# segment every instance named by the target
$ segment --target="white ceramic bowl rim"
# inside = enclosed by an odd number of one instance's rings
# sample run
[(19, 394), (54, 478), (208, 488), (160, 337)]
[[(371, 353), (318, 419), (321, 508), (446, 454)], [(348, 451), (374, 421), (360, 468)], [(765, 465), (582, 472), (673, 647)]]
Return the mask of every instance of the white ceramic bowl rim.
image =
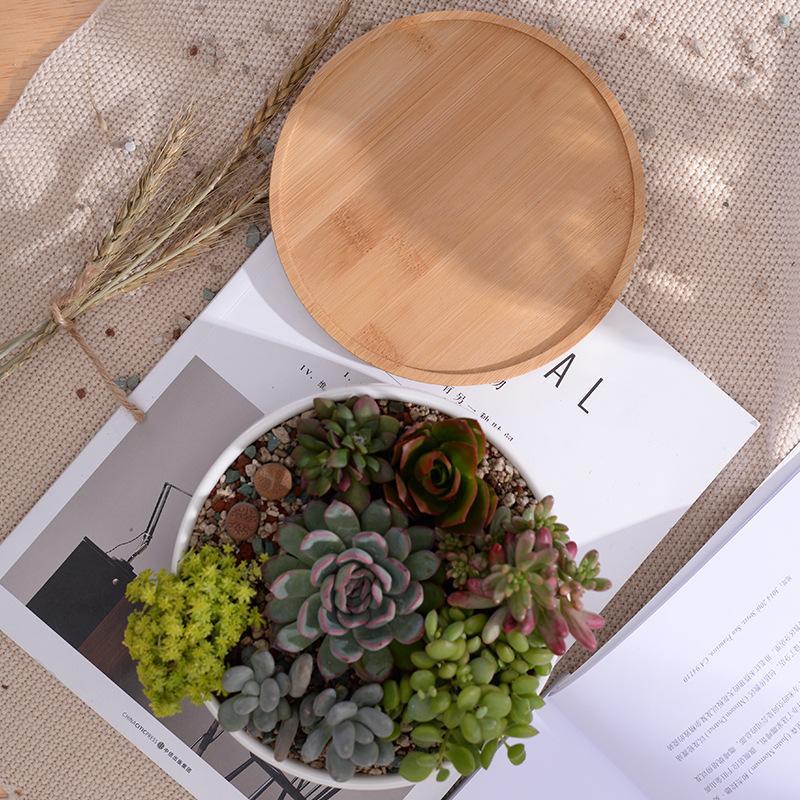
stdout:
[[(172, 557), (172, 567), (174, 571), (187, 548), (198, 515), (205, 501), (215, 487), (220, 476), (243, 450), (262, 435), (283, 422), (311, 408), (315, 397), (324, 397), (338, 402), (354, 395), (367, 395), (376, 399), (394, 400), (426, 406), (452, 416), (459, 416), (459, 406), (447, 398), (414, 389), (383, 384), (366, 384), (315, 393), (266, 414), (235, 438), (213, 463), (200, 482), (187, 507), (179, 528)], [(244, 731), (229, 734), (251, 753), (284, 772), (301, 779), (328, 786), (353, 790), (378, 791), (399, 788), (407, 788), (410, 784), (398, 774), (375, 776), (358, 774), (345, 783), (334, 781), (326, 771), (312, 767), (293, 759), (276, 761), (272, 748)], [(500, 452), (505, 452), (503, 439), (492, 428), (484, 428), (485, 436)], [(522, 477), (537, 497), (535, 484), (523, 468), (515, 464)], [(218, 715), (219, 703), (215, 698), (204, 703), (216, 719)]]

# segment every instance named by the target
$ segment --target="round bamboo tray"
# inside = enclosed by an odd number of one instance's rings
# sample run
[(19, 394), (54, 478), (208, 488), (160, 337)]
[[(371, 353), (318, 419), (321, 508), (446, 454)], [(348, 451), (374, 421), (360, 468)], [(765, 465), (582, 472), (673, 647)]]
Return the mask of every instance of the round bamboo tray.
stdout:
[(556, 38), (521, 23), (482, 12), (446, 11), (402, 18), (369, 32), (340, 51), (311, 80), (289, 114), (277, 146), (271, 180), (270, 206), (276, 245), (288, 277), (302, 302), (325, 330), (358, 357), (394, 373), (422, 381), (461, 385), (488, 382), (533, 370), (567, 351), (602, 319), (627, 282), (641, 239), (644, 211), (642, 167), (633, 132), (613, 94), (593, 69)]

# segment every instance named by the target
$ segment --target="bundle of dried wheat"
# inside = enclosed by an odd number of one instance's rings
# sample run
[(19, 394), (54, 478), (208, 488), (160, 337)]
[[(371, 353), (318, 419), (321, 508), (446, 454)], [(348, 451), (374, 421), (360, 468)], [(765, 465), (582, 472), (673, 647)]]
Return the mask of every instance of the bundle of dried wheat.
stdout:
[(152, 216), (152, 210), (163, 203), (167, 180), (192, 142), (192, 109), (182, 111), (170, 125), (160, 144), (155, 148), (105, 236), (100, 241), (93, 256), (64, 295), (52, 301), (50, 317), (36, 327), (0, 344), (0, 380), (6, 377), (43, 347), (61, 329), (70, 334), (85, 352), (119, 402), (140, 422), (145, 414), (128, 399), (75, 326), (80, 315), (122, 293), (132, 291), (186, 266), (193, 258), (214, 248), (234, 229), (262, 214), (268, 195), (270, 159), (257, 148), (263, 132), (314, 67), (350, 7), (350, 0), (342, 0), (335, 12), (286, 69), (236, 141), (211, 166), (202, 172), (187, 190), (167, 206), (165, 213)]

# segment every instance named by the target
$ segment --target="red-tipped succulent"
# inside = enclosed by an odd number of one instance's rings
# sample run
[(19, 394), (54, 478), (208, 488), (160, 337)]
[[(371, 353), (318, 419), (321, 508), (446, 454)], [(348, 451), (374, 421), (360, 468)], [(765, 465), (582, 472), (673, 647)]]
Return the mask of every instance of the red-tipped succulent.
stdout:
[[(471, 609), (495, 609), (484, 627), (482, 636), (486, 644), (496, 640), (501, 631), (517, 630), (527, 635), (536, 630), (553, 653), (560, 655), (566, 651), (566, 638), (570, 634), (590, 651), (597, 648), (594, 632), (605, 624), (601, 616), (584, 609), (582, 597), (586, 590), (603, 590), (610, 587), (610, 581), (597, 576), (600, 568), (597, 551), (590, 551), (578, 564), (575, 560), (577, 545), (568, 538), (566, 527), (557, 523), (555, 517), (550, 515), (553, 498), (546, 498), (521, 516), (512, 518), (508, 509), (498, 510), (486, 541), (496, 540), (489, 548), (487, 558), (488, 569), (485, 576), (467, 579), (465, 591), (452, 592), (447, 601), (453, 606)], [(502, 537), (503, 544), (497, 542), (498, 535)]]
[(484, 434), (477, 421), (468, 419), (448, 419), (443, 421), (418, 423), (407, 430), (395, 443), (392, 462), (395, 472), (394, 481), (384, 485), (386, 499), (392, 506), (403, 509), (410, 514), (428, 516), (437, 527), (465, 533), (475, 533), (481, 530), (491, 518), (497, 506), (495, 491), (476, 474), (477, 468), (484, 456), (486, 445)]

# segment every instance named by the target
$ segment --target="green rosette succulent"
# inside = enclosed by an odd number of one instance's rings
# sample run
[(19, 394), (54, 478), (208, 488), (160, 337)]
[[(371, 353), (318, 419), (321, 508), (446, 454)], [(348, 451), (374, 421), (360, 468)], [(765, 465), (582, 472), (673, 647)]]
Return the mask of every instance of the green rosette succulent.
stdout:
[(384, 485), (385, 497), (392, 506), (406, 510), (413, 516), (423, 515), (431, 518), (437, 527), (468, 533), (476, 533), (482, 530), (494, 514), (497, 504), (496, 492), (476, 473), (478, 465), (484, 458), (486, 446), (485, 436), (477, 421), (470, 419), (448, 419), (443, 421), (418, 423), (407, 430), (395, 443), (392, 462), (395, 472), (394, 481)]
[(314, 400), (315, 417), (302, 417), (297, 424), (297, 446), (292, 453), (292, 457), (301, 473), (303, 484), (311, 495), (322, 496), (333, 487), (346, 494), (347, 498), (365, 506), (369, 500), (366, 485), (371, 482), (384, 483), (393, 479), (393, 470), (387, 459), (377, 454), (388, 452), (395, 441), (401, 424), (396, 418), (382, 414), (376, 401), (367, 395), (339, 403), (321, 397)]
[(352, 664), (370, 680), (384, 680), (393, 669), (393, 658), (388, 646), (394, 642), (411, 645), (423, 636), (424, 622), (419, 610), (425, 595), (424, 582), (435, 575), (441, 560), (431, 551), (434, 535), (430, 527), (409, 526), (407, 516), (380, 500), (374, 501), (359, 515), (347, 504), (337, 500), (329, 504), (315, 500), (307, 505), (301, 517), (282, 525), (277, 535), (284, 553), (264, 564), (263, 574), (274, 598), (267, 604), (267, 617), (281, 627), (274, 640), (278, 648), (291, 653), (299, 653), (321, 638), (316, 661), (321, 674), (329, 680), (342, 674)]

